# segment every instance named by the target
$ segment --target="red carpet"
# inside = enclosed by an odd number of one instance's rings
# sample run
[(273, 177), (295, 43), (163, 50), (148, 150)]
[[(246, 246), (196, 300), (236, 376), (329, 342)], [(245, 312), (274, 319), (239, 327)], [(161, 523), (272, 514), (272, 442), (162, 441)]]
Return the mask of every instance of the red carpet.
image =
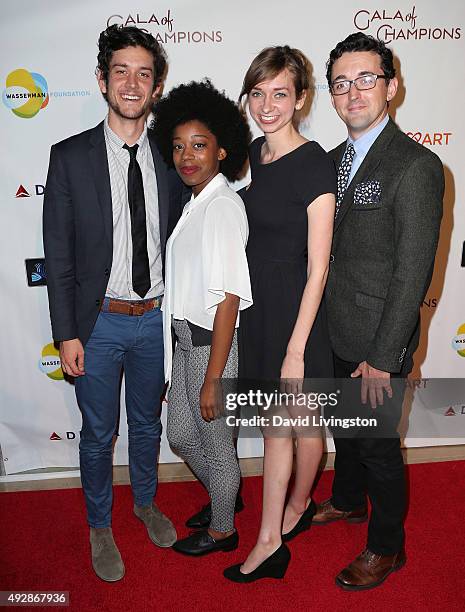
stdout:
[[(159, 610), (178, 612), (216, 610), (228, 611), (297, 610), (337, 611), (402, 609), (412, 611), (465, 610), (465, 523), (465, 461), (415, 465), (408, 467), (411, 496), (407, 523), (407, 565), (377, 589), (361, 593), (346, 593), (334, 585), (334, 575), (364, 547), (366, 526), (341, 523), (313, 528), (290, 543), (292, 558), (286, 577), (281, 581), (265, 580), (249, 585), (235, 585), (222, 578), (222, 568), (242, 559), (253, 543), (258, 527), (261, 492), (261, 478), (244, 478), (243, 493), (246, 509), (238, 515), (237, 525), (241, 539), (239, 549), (229, 554), (219, 553), (199, 559), (188, 558), (156, 547), (147, 539), (144, 526), (133, 516), (131, 492), (128, 486), (115, 487), (113, 530), (126, 566), (126, 575), (120, 583), (107, 584), (97, 579), (91, 570), (87, 527), (84, 520), (82, 491), (78, 489), (36, 492), (4, 493), (0, 495), (0, 590), (66, 590), (70, 592), (71, 609), (81, 612), (98, 610), (127, 611)], [(187, 533), (183, 521), (205, 501), (205, 494), (198, 483), (170, 483), (160, 485), (157, 497), (160, 506), (174, 521), (181, 537)], [(324, 472), (318, 485), (315, 498), (320, 500), (328, 496), (333, 472)]]

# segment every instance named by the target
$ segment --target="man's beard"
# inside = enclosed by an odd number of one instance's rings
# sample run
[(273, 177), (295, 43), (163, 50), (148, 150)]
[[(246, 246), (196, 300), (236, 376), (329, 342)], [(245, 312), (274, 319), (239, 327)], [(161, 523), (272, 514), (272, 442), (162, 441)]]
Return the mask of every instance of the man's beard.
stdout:
[(114, 113), (118, 116), (124, 119), (137, 120), (148, 115), (151, 107), (151, 102), (149, 101), (142, 107), (132, 112), (127, 112), (123, 111), (119, 104), (113, 100), (108, 97), (107, 100), (108, 104)]

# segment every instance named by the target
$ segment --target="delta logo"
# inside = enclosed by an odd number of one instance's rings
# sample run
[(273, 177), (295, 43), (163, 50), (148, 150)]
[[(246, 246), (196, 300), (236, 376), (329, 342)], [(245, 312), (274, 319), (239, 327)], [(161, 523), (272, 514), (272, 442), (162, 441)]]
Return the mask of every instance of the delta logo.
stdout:
[(445, 411), (444, 415), (446, 416), (450, 416), (465, 415), (465, 405), (454, 405), (456, 406), (451, 406)]
[(30, 72), (23, 68), (12, 71), (6, 78), (6, 86), (3, 92), (2, 97), (4, 105), (16, 115), (21, 118), (30, 119), (47, 107), (50, 98), (46, 79), (41, 74), (34, 72)]
[[(52, 432), (49, 438), (52, 441), (58, 441), (63, 440), (63, 436), (62, 438), (56, 431)], [(76, 433), (71, 431), (66, 431), (65, 434), (67, 440), (72, 440), (76, 438)]]
[(61, 366), (61, 361), (59, 356), (59, 352), (55, 347), (53, 343), (49, 343), (43, 347), (39, 364), (39, 369), (50, 378), (53, 380), (63, 380), (64, 378), (63, 372)]
[(462, 324), (458, 329), (456, 335), (452, 340), (452, 347), (457, 353), (460, 357), (465, 357), (465, 324)]
[[(29, 190), (22, 184), (20, 184), (15, 194), (15, 198), (30, 198), (31, 194)], [(39, 196), (43, 196), (45, 189), (44, 185), (36, 184), (34, 186), (34, 190), (32, 195)]]

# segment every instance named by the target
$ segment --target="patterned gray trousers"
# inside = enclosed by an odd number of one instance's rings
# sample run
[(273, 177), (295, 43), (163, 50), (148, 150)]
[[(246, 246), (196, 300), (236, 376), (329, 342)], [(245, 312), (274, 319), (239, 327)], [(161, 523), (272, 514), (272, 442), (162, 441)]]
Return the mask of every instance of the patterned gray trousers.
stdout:
[[(207, 423), (200, 414), (200, 391), (203, 384), (210, 353), (210, 346), (194, 347), (192, 343), (191, 332), (186, 320), (172, 320), (177, 342), (173, 359), (172, 383), (168, 396), (167, 425), (167, 437), (171, 446), (187, 463), (198, 479), (203, 483), (211, 498), (212, 512), (211, 529), (224, 532), (234, 529), (234, 508), (240, 481), (240, 473), (233, 438), (233, 428), (226, 425), (224, 416)], [(237, 378), (238, 364), (237, 332), (235, 332), (229, 356), (223, 374), (224, 378)]]

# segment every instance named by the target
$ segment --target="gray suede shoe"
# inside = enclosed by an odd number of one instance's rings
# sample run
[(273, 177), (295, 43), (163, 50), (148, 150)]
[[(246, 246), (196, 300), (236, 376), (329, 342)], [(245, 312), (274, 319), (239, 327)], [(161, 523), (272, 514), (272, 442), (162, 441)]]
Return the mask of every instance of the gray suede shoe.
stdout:
[(169, 547), (173, 545), (177, 538), (176, 531), (171, 521), (159, 509), (154, 502), (152, 506), (138, 506), (134, 505), (134, 514), (145, 524), (149, 536), (152, 542), (158, 546), (163, 547)]
[(90, 539), (92, 558), (92, 565), (94, 570), (98, 577), (107, 582), (115, 582), (123, 578), (125, 571), (125, 567), (118, 549), (114, 541), (111, 527), (106, 528), (90, 528)]

